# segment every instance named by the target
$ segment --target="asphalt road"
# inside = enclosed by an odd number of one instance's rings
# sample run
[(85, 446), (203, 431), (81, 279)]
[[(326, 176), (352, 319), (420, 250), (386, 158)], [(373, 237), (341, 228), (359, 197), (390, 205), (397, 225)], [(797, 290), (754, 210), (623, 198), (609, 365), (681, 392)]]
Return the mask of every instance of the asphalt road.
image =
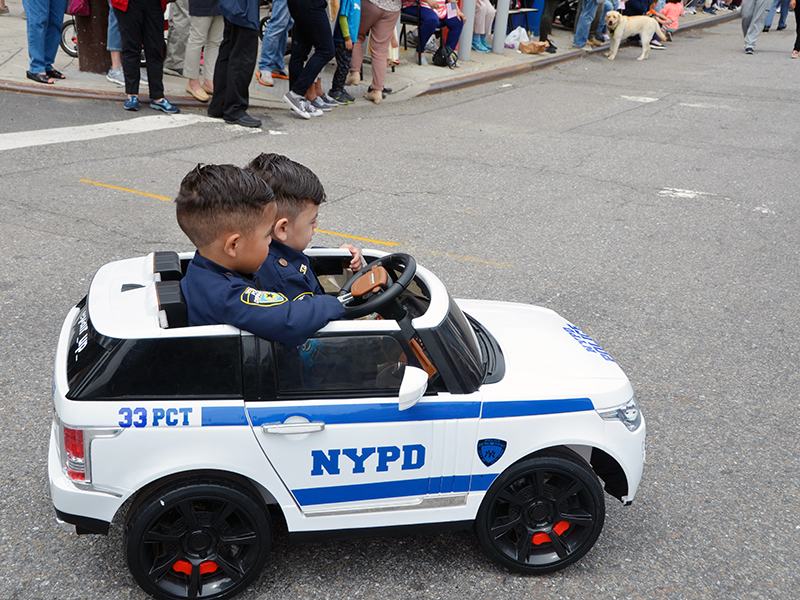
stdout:
[[(191, 249), (174, 220), (173, 198), (183, 175), (198, 162), (243, 164), (261, 151), (282, 152), (316, 170), (329, 192), (319, 227), (341, 235), (317, 233), (315, 244), (338, 245), (356, 236), (377, 241), (358, 244), (386, 249), (380, 242), (394, 242), (440, 276), (455, 295), (526, 302), (551, 307), (592, 335), (629, 375), (648, 423), (647, 466), (635, 503), (624, 508), (609, 496), (606, 526), (595, 548), (576, 565), (548, 577), (515, 576), (488, 560), (471, 533), (290, 546), (279, 531), (269, 564), (242, 600), (540, 598), (794, 599), (800, 586), (800, 479), (798, 457), (800, 323), (797, 116), (800, 109), (800, 62), (788, 59), (795, 33), (793, 17), (786, 32), (762, 34), (753, 57), (743, 54), (739, 21), (682, 36), (641, 63), (636, 48), (623, 49), (613, 63), (597, 54), (533, 74), (452, 93), (377, 107), (362, 101), (306, 123), (284, 111), (269, 111), (263, 131), (255, 132), (214, 122), (152, 132), (0, 151), (0, 305), (0, 399), (0, 599), (145, 598), (126, 570), (118, 524), (109, 537), (68, 537), (55, 524), (47, 486), (46, 454), (51, 417), (51, 372), (57, 334), (67, 310), (85, 294), (94, 271), (108, 261), (164, 249)], [(2, 93), (0, 97), (0, 133), (139, 119), (118, 105)]]

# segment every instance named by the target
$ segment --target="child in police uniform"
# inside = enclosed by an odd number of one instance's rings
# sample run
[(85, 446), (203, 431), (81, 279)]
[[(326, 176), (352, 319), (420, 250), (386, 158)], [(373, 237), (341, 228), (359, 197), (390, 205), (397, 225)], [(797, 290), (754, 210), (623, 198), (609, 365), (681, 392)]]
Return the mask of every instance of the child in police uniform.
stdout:
[(301, 345), (328, 321), (341, 318), (345, 310), (336, 298), (322, 294), (288, 294), (277, 291), (267, 282), (262, 282), (257, 274), (270, 253), (271, 234), (276, 215), (276, 204), (273, 192), (263, 179), (252, 173), (232, 165), (199, 165), (183, 178), (176, 201), (176, 214), (179, 225), (198, 249), (181, 282), (181, 288), (187, 305), (189, 325), (230, 324), (266, 339), (278, 341), (290, 347)]
[[(264, 180), (274, 192), (277, 208), (273, 229), (273, 240), (269, 255), (258, 272), (258, 277), (264, 285), (285, 295), (292, 300), (297, 300), (305, 296), (317, 296), (325, 294), (311, 268), (309, 258), (302, 252), (310, 244), (318, 219), (319, 205), (325, 201), (325, 190), (317, 177), (310, 169), (282, 155), (271, 153), (263, 153), (251, 161), (246, 168)], [(355, 272), (362, 268), (361, 254), (354, 246), (346, 244), (340, 247), (346, 249), (353, 255), (349, 267)]]

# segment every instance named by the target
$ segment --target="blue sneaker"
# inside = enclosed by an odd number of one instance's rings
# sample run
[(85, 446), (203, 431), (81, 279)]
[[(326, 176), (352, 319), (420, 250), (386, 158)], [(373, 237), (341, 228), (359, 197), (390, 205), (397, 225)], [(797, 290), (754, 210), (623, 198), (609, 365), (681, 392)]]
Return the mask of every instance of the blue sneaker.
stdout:
[(124, 109), (130, 111), (139, 111), (139, 101), (137, 95), (130, 95), (125, 101), (124, 105)]
[(473, 50), (480, 52), (488, 52), (487, 48), (481, 44), (482, 43), (478, 40), (474, 40), (471, 46)]
[(168, 114), (176, 114), (180, 112), (180, 109), (171, 104), (165, 97), (160, 101), (151, 101), (150, 105), (151, 109), (160, 110)]

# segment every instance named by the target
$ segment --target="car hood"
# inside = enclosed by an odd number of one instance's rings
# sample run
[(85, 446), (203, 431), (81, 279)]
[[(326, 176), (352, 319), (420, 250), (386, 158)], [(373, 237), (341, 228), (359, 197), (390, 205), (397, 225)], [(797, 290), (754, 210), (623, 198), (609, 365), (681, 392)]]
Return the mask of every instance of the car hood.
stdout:
[(581, 398), (589, 398), (596, 409), (612, 407), (628, 401), (633, 395), (629, 380), (620, 368), (607, 353), (580, 329), (549, 309), (530, 305), (503, 302), (472, 300), (458, 300), (459, 307), (489, 330), (499, 343), (506, 363), (505, 375), (499, 382), (482, 386), (481, 390), (485, 400), (547, 400)]

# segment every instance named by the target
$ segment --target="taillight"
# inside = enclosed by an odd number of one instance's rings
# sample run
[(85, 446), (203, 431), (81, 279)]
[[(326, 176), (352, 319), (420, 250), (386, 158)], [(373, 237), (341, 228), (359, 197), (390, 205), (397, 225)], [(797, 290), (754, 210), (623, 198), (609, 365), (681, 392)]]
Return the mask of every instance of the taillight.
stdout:
[(83, 430), (64, 427), (64, 445), (66, 457), (66, 474), (70, 479), (78, 481), (85, 481), (86, 477), (86, 466), (84, 452), (84, 437)]

